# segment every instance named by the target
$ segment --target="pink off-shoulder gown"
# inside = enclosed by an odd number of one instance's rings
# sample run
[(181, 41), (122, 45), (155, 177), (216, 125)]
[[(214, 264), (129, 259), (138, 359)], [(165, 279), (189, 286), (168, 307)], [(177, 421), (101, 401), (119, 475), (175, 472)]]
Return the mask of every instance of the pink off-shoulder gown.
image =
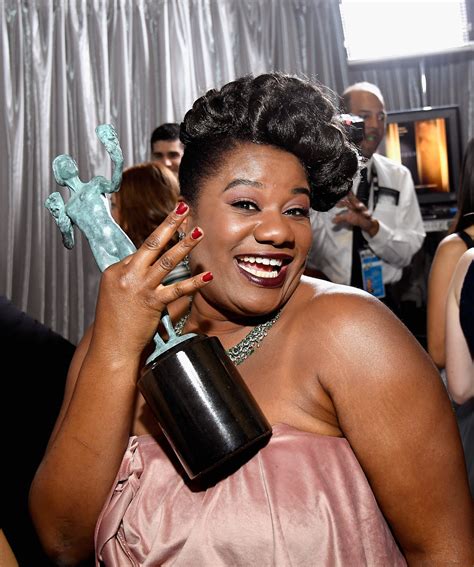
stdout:
[(393, 567), (407, 565), (379, 508), (366, 478), (347, 440), (304, 432), (283, 424), (276, 424), (269, 443), (237, 471), (207, 490), (193, 491), (187, 486), (153, 436), (132, 437), (124, 457), (114, 489), (100, 516), (96, 530), (96, 563), (108, 567), (144, 566), (203, 567), (360, 567)]

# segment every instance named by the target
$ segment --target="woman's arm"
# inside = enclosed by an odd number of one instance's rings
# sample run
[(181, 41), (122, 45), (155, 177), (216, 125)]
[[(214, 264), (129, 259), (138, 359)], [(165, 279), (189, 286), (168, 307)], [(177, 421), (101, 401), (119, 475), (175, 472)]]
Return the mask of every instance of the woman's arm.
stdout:
[(161, 252), (185, 216), (174, 212), (156, 229), (135, 254), (109, 267), (102, 275), (94, 325), (92, 330), (78, 348), (72, 364), (62, 408), (45, 455), (32, 484), (30, 495), (31, 512), (39, 535), (46, 550), (54, 559), (64, 565), (73, 565), (90, 555), (93, 550), (93, 534), (96, 521), (114, 480), (127, 444), (133, 420), (137, 384), (142, 354), (157, 329), (163, 309), (178, 296), (190, 294), (206, 284), (201, 275), (167, 286), (159, 285), (163, 278), (200, 241), (189, 236), (160, 257)]
[(90, 331), (79, 346), (73, 359), (67, 381), (64, 401), (45, 455), (33, 481), (30, 492), (30, 509), (39, 537), (47, 552), (54, 560), (66, 565), (73, 565), (77, 562), (88, 557), (93, 551), (93, 534), (95, 523), (117, 471), (128, 440), (133, 413), (136, 375), (139, 369), (137, 356), (127, 361), (114, 361), (112, 357), (102, 356), (91, 340)]
[(333, 325), (334, 342), (327, 346), (332, 358), (329, 367), (321, 373), (321, 382), (333, 401), (341, 428), (351, 445), (370, 483), (376, 498), (410, 566), (444, 567), (448, 565), (471, 565), (474, 561), (474, 519), (459, 434), (448, 396), (436, 370), (426, 354), (413, 337), (392, 313), (377, 301), (359, 296), (337, 299), (337, 326)]
[(462, 240), (456, 235), (450, 235), (439, 244), (432, 263), (428, 280), (427, 307), (427, 334), (428, 352), (438, 368), (443, 369), (446, 364), (445, 341), (445, 319), (446, 301), (449, 285), (458, 260), (466, 249), (466, 247)]
[(454, 401), (461, 404), (474, 396), (474, 363), (460, 323), (459, 311), (460, 297), (464, 280), (468, 269), (474, 259), (474, 250), (471, 249), (464, 253), (458, 263), (449, 289), (446, 310), (446, 365), (448, 390)]

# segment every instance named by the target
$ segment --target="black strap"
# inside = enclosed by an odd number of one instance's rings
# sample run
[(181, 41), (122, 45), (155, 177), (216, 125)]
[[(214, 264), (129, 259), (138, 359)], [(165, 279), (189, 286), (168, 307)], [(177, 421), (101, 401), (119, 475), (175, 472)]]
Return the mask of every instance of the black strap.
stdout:
[(463, 240), (467, 247), (469, 249), (474, 247), (474, 241), (467, 233), (463, 231), (459, 231), (458, 233), (457, 231), (458, 236)]
[(471, 263), (467, 271), (461, 288), (459, 310), (459, 321), (468, 346), (472, 356), (474, 357), (474, 274), (474, 262)]
[(360, 179), (358, 187), (356, 194), (357, 198), (366, 206), (368, 205), (370, 190), (370, 184), (368, 181), (368, 175), (367, 168), (362, 168), (360, 175)]
[[(366, 247), (366, 241), (362, 234), (361, 228), (357, 226), (353, 226), (352, 264), (350, 285), (361, 289), (363, 288), (362, 271), (359, 251)], [(370, 190), (370, 184), (367, 178), (367, 167), (361, 170), (359, 185), (355, 196), (366, 206), (368, 205)]]

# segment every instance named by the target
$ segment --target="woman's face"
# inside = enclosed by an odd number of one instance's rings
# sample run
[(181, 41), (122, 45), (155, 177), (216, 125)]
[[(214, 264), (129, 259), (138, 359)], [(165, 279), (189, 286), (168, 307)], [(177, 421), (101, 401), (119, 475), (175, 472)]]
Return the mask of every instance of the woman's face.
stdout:
[(203, 183), (196, 205), (191, 210), (186, 229), (191, 230), (193, 226), (199, 226), (206, 232), (203, 241), (191, 252), (190, 263), (193, 273), (211, 270), (215, 278), (212, 284), (200, 291), (209, 302), (241, 314), (265, 314), (277, 308), (290, 297), (297, 286), (304, 269), (305, 261), (313, 237), (309, 220), (310, 192), (304, 168), (294, 155), (271, 146), (242, 143), (225, 155), (224, 162), (217, 173)]

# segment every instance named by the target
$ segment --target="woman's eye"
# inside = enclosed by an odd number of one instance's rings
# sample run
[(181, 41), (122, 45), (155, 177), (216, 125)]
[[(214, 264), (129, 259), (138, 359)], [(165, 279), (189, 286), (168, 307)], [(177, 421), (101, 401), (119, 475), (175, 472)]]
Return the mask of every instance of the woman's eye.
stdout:
[(297, 207), (299, 208), (292, 208), (284, 212), (286, 213), (283, 213), (290, 216), (309, 217), (309, 209), (307, 208), (301, 208)]
[(237, 201), (231, 204), (234, 208), (235, 207), (247, 210), (258, 210), (258, 208), (256, 204), (250, 201), (244, 200), (240, 200), (242, 201)]

